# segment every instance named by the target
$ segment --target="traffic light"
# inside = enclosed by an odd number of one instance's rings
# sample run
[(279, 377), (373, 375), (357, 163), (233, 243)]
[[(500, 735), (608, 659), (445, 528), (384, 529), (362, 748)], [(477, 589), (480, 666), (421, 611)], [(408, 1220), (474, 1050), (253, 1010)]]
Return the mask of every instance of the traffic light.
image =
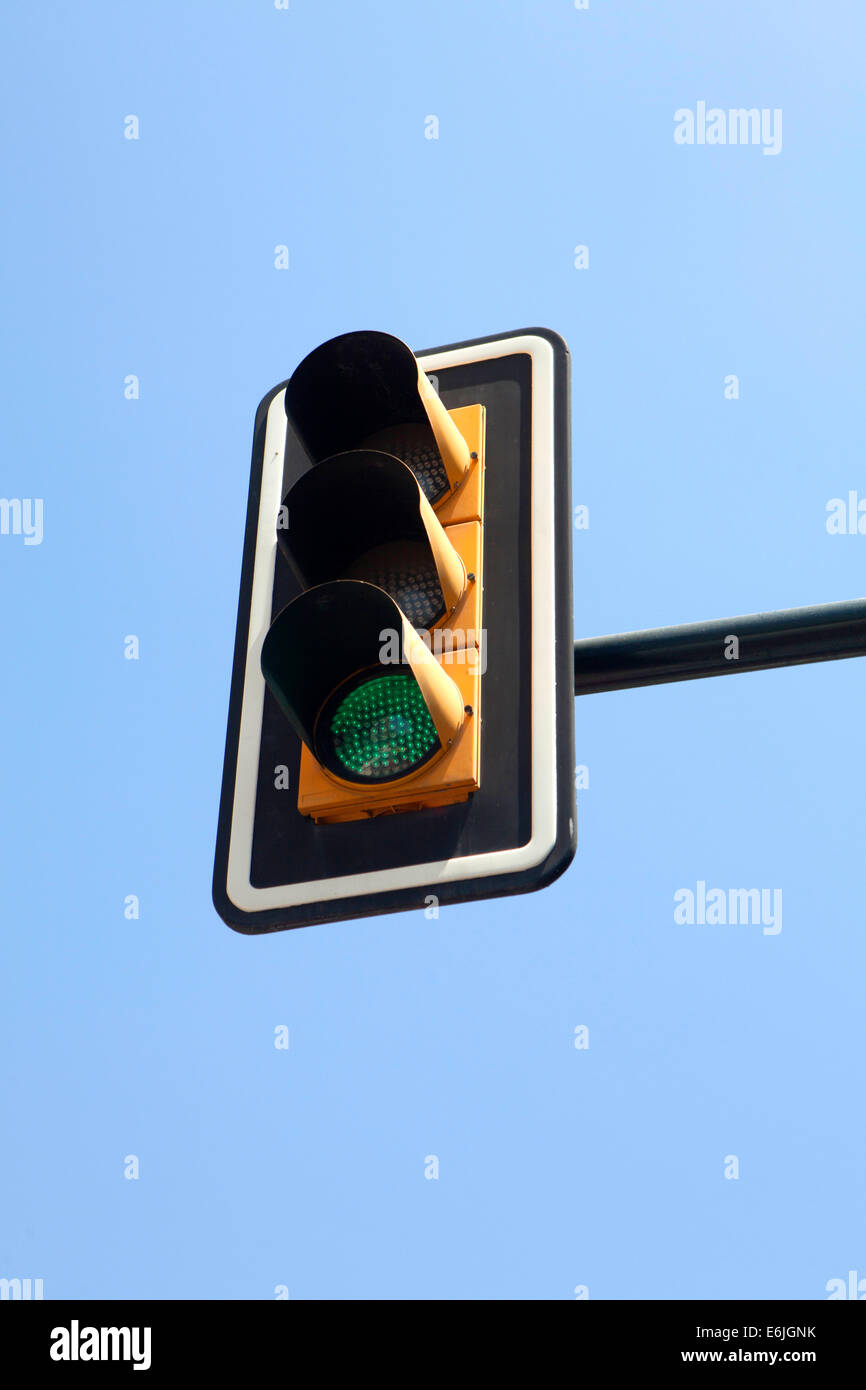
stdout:
[(257, 932), (484, 897), (539, 888), (567, 867), (575, 848), (568, 353), (562, 340), (545, 330), (528, 330), (415, 354), (402, 341), (381, 332), (346, 333), (313, 350), (262, 402), (257, 414), (214, 881), (214, 901), (224, 920), (241, 931)]
[(313, 462), (284, 496), (276, 529), (280, 549), (304, 592), (279, 612), (263, 643), (261, 662), (265, 681), (302, 742), (297, 809), (322, 824), (463, 801), (479, 787), (481, 593), (483, 588), (484, 413), (480, 405), (452, 420), (407, 345), (381, 332), (342, 335), (316, 349), (296, 369), (286, 388), (285, 410)]

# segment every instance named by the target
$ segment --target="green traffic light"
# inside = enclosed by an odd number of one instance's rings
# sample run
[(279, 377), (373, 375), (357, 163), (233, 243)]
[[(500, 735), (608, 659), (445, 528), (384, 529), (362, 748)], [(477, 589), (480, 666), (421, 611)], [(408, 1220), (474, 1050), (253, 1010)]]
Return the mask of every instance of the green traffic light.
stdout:
[(410, 672), (399, 671), (365, 680), (339, 701), (329, 721), (328, 734), (338, 766), (335, 771), (342, 767), (350, 777), (367, 780), (389, 780), (405, 775), (428, 760), (440, 746), (438, 734), (416, 680)]

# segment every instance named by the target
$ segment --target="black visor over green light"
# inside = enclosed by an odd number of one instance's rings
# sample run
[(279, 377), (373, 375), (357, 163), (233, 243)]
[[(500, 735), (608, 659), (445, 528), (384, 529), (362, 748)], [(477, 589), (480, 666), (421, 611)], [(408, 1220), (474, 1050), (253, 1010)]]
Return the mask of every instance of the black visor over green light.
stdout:
[(284, 608), (271, 626), (262, 646), (261, 667), (267, 684), (299, 736), (322, 766), (344, 780), (366, 783), (394, 780), (413, 772), (437, 754), (442, 746), (428, 707), (409, 664), (402, 664), (402, 614), (392, 599), (379, 587), (358, 581), (338, 580), (309, 590)]

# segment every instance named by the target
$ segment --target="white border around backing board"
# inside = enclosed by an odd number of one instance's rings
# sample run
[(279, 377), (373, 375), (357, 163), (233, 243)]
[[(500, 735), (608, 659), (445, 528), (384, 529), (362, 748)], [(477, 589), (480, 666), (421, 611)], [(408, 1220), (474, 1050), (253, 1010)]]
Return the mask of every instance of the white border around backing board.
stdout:
[(523, 353), (530, 355), (532, 368), (531, 485), (532, 624), (531, 826), (530, 839), (522, 846), (448, 860), (422, 862), (403, 867), (260, 888), (249, 883), (265, 685), (260, 664), (261, 647), (270, 623), (277, 546), (276, 526), (281, 497), (287, 424), (282, 390), (270, 402), (266, 426), (252, 588), (226, 882), (228, 899), (242, 912), (265, 911), (339, 899), (527, 870), (542, 864), (555, 845), (557, 825), (556, 741), (554, 457), (554, 351), (548, 340), (526, 334), (418, 358), (422, 369), (429, 374), (454, 366)]

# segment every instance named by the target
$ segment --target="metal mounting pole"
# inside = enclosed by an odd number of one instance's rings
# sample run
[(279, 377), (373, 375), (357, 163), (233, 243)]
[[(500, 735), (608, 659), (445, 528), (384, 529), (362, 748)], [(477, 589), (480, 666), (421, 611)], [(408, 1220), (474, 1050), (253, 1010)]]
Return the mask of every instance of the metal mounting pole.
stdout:
[(866, 655), (866, 598), (579, 640), (574, 643), (574, 695), (595, 693)]

